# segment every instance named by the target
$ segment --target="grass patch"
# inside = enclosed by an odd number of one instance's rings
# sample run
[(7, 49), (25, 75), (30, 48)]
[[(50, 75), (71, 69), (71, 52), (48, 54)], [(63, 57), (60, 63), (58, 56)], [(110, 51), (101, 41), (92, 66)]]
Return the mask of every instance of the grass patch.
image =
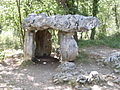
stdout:
[(90, 59), (89, 61), (89, 58), (87, 54), (85, 54), (85, 52), (81, 50), (81, 52), (79, 52), (79, 54), (76, 58), (75, 62), (80, 63), (89, 63)]
[(104, 41), (102, 40), (79, 40), (78, 44), (79, 48), (82, 48), (92, 46), (98, 46), (105, 45)]
[(21, 64), (20, 66), (22, 67), (26, 67), (34, 64), (31, 60), (24, 60)]
[(0, 52), (0, 62), (4, 60), (5, 56), (6, 55), (2, 52)]
[(120, 48), (120, 33), (117, 33), (111, 36), (105, 36), (101, 38), (94, 40), (80, 40), (78, 43), (79, 48), (82, 48), (90, 46), (105, 46), (113, 48)]

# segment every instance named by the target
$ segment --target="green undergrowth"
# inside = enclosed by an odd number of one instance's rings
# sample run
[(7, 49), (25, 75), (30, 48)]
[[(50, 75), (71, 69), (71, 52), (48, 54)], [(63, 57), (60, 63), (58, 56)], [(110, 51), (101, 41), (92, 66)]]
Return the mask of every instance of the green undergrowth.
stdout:
[(76, 58), (75, 62), (80, 63), (89, 63), (90, 61), (88, 56), (84, 51), (80, 50), (79, 54)]
[(120, 33), (117, 33), (111, 36), (102, 36), (98, 38), (100, 39), (90, 40), (79, 40), (78, 44), (79, 48), (82, 48), (92, 46), (106, 46), (112, 48), (120, 48)]
[(5, 56), (6, 55), (2, 52), (0, 52), (0, 62), (4, 60)]
[(34, 64), (31, 60), (24, 60), (21, 64), (20, 66), (23, 68)]
[(79, 40), (78, 44), (79, 48), (79, 54), (76, 59), (76, 62), (81, 63), (90, 63), (91, 60), (90, 59), (88, 55), (83, 51), (81, 50), (84, 48), (94, 46), (98, 46), (96, 47), (102, 46), (106, 46), (112, 48), (120, 48), (120, 33), (117, 33), (111, 36), (106, 36), (102, 35), (97, 38), (98, 39), (92, 40)]

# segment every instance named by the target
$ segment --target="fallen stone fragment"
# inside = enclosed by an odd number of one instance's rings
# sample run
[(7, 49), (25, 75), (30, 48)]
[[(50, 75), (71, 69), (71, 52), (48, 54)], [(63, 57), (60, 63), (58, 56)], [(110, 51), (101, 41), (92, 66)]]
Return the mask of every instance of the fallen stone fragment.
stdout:
[(114, 82), (120, 84), (120, 77), (118, 77), (118, 78), (114, 80)]
[(90, 88), (84, 87), (76, 86), (75, 85), (75, 90), (93, 90)]
[(76, 82), (78, 82), (82, 84), (85, 84), (87, 81), (87, 77), (83, 75), (79, 75), (78, 77), (77, 75), (77, 79)]
[(4, 70), (4, 67), (1, 63), (0, 66), (0, 72)]
[(22, 88), (14, 88), (11, 90), (25, 90)]
[(88, 82), (90, 83), (94, 83), (92, 82), (96, 83), (102, 81), (103, 81), (102, 75), (96, 71), (91, 71), (88, 77)]
[(104, 58), (103, 62), (113, 68), (115, 68), (119, 70), (120, 70), (120, 52), (117, 52), (110, 54), (110, 56), (108, 56), (105, 60)]
[(120, 69), (114, 69), (115, 74), (116, 73), (120, 73)]
[(93, 90), (102, 90), (102, 88), (98, 85), (94, 85), (94, 86), (90, 88)]

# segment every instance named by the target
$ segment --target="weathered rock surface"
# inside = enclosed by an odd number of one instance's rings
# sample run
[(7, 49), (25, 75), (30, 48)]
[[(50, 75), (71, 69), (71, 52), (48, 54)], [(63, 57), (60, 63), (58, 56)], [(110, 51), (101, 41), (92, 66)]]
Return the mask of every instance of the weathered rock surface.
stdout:
[(60, 50), (61, 60), (68, 61), (73, 61), (76, 57), (78, 54), (78, 48), (77, 43), (74, 39), (73, 34), (74, 36), (74, 33), (70, 33), (62, 32), (60, 31), (58, 34), (58, 39), (59, 37), (58, 42), (60, 47), (59, 48)]
[(76, 65), (74, 63), (70, 62), (62, 62), (61, 65), (58, 66), (57, 71), (62, 71), (62, 72), (75, 70), (76, 69)]
[(91, 83), (98, 83), (104, 81), (104, 80), (101, 74), (96, 71), (91, 71), (88, 77), (88, 82)]
[(47, 15), (43, 13), (39, 14), (32, 14), (34, 13), (30, 14), (29, 13), (28, 17), (23, 20), (23, 28), (25, 28), (29, 30), (43, 30), (51, 28), (56, 30), (68, 32), (72, 32), (81, 31), (79, 32), (91, 29), (99, 25), (99, 20), (95, 17), (90, 16), (86, 17), (81, 15), (59, 15), (47, 16)]
[(120, 52), (116, 52), (111, 54), (110, 53), (110, 57), (109, 55), (105, 60), (104, 58), (103, 62), (113, 68), (115, 69), (113, 70), (117, 73), (120, 73)]
[(118, 77), (113, 81), (116, 83), (120, 84), (120, 76)]

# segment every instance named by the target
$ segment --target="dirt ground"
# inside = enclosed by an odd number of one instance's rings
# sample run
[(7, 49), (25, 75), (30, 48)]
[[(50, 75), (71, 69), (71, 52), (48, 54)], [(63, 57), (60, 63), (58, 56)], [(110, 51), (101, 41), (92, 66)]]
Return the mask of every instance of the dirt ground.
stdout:
[[(6, 58), (5, 61), (0, 63), (0, 90), (11, 90), (11, 88), (14, 88), (14, 90), (74, 90), (71, 86), (65, 85), (54, 85), (54, 83), (52, 81), (52, 77), (56, 72), (56, 70), (55, 70), (60, 63), (59, 62), (55, 62), (51, 63), (52, 62), (47, 63), (35, 64), (29, 64), (26, 66), (22, 66), (18, 63), (20, 60), (21, 59), (11, 58)], [(119, 74), (115, 74), (112, 69), (106, 66), (104, 66), (98, 63), (97, 60), (103, 58), (107, 57), (110, 53), (118, 51), (120, 51), (119, 49), (113, 49), (106, 47), (91, 47), (87, 48), (84, 48), (83, 51), (90, 56), (91, 60), (90, 63), (81, 63), (77, 64), (77, 67), (87, 72), (94, 71), (96, 71), (102, 74), (107, 75), (113, 75), (115, 77), (120, 76)], [(100, 88), (97, 89), (94, 89), (95, 85), (94, 84), (92, 90), (120, 90), (120, 86), (119, 84), (115, 84), (110, 81), (103, 86), (104, 87), (106, 87), (106, 89), (102, 89), (102, 87), (96, 85), (96, 86)]]

